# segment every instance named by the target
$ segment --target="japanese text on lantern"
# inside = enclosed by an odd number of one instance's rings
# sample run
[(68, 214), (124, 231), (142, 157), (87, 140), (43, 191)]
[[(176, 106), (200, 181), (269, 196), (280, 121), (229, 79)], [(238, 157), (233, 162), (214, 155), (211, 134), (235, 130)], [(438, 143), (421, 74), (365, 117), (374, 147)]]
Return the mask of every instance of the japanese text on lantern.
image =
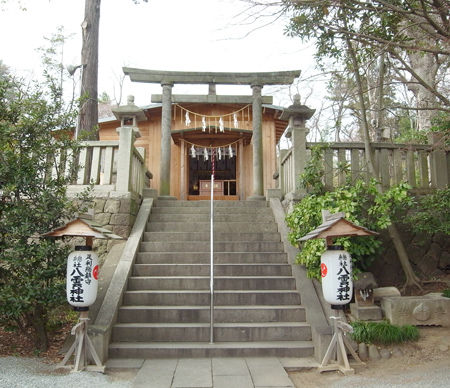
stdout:
[(85, 283), (89, 285), (90, 283), (91, 285), (92, 271), (92, 265), (93, 261), (91, 256), (92, 255), (88, 254), (86, 259), (85, 276)]
[(70, 296), (70, 302), (84, 302), (83, 294), (84, 292), (82, 285), (85, 275), (82, 271), (83, 271), (82, 266), (82, 256), (74, 257), (73, 264), (73, 270), (70, 276), (71, 285)]
[(345, 254), (339, 254), (339, 269), (337, 273), (338, 277), (339, 284), (337, 290), (337, 300), (348, 300), (350, 297), (349, 293), (350, 289), (349, 279), (350, 275), (351, 268), (348, 268), (347, 264), (351, 262), (347, 258)]

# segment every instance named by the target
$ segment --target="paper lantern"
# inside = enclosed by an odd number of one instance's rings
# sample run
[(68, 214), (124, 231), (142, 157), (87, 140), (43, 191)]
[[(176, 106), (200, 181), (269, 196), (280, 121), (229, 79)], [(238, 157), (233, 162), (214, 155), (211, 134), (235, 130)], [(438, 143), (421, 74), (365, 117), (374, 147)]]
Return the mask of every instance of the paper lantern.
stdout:
[(349, 253), (343, 250), (341, 246), (332, 245), (321, 255), (321, 267), (322, 287), (324, 298), (326, 301), (332, 305), (343, 305), (349, 303), (352, 298), (353, 289), (352, 274), (352, 266), (351, 257)]
[(96, 301), (98, 286), (98, 277), (99, 273), (98, 258), (97, 254), (93, 252), (91, 246), (76, 246), (75, 251), (69, 254), (67, 265), (66, 290), (68, 303), (76, 308), (76, 309), (85, 310)]

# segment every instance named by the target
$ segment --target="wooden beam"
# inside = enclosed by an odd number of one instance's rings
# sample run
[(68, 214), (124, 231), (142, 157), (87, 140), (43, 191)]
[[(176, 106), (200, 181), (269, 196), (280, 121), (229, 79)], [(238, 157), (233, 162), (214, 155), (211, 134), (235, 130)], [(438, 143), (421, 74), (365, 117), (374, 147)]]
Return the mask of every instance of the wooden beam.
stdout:
[(258, 72), (254, 73), (248, 72), (237, 73), (221, 72), (185, 72), (175, 71), (153, 70), (123, 67), (124, 74), (129, 76), (131, 80), (135, 82), (171, 84), (179, 83), (184, 84), (217, 84), (240, 85), (288, 85), (293, 83), (294, 79), (300, 76), (301, 70), (273, 72)]
[[(207, 103), (230, 104), (251, 104), (253, 100), (253, 96), (237, 95), (172, 95), (172, 103)], [(151, 103), (162, 103), (162, 94), (151, 94)], [(273, 96), (262, 96), (262, 104), (273, 104)]]

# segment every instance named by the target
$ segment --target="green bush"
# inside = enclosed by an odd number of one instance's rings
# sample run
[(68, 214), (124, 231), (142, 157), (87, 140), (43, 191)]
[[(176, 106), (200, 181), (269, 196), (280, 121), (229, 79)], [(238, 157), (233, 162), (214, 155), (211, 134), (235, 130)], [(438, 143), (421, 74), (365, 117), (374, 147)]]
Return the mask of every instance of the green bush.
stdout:
[(351, 336), (357, 343), (365, 343), (385, 345), (402, 343), (405, 342), (418, 340), (419, 336), (419, 331), (417, 327), (409, 325), (399, 326), (393, 325), (385, 321), (381, 322), (372, 322), (357, 321), (350, 323), (354, 330)]
[(419, 199), (416, 210), (405, 218), (405, 222), (410, 225), (413, 231), (417, 233), (425, 233), (429, 235), (436, 233), (442, 233), (450, 235), (450, 188), (446, 188), (444, 189), (438, 190)]
[(442, 294), (444, 297), (450, 298), (450, 289), (445, 289)]

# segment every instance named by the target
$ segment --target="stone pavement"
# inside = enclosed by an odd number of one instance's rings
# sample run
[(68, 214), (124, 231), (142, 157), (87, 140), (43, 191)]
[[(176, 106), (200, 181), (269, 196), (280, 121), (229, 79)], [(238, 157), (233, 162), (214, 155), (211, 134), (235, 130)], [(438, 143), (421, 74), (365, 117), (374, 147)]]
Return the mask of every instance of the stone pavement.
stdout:
[(214, 358), (182, 359), (160, 359), (138, 360), (108, 360), (109, 368), (139, 368), (133, 383), (133, 388), (227, 388), (231, 387), (238, 388), (295, 388), (283, 366), (290, 363), (288, 361), (272, 357), (273, 358)]

